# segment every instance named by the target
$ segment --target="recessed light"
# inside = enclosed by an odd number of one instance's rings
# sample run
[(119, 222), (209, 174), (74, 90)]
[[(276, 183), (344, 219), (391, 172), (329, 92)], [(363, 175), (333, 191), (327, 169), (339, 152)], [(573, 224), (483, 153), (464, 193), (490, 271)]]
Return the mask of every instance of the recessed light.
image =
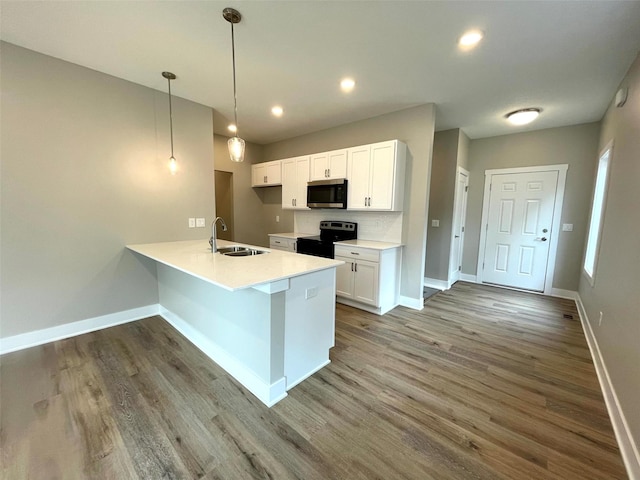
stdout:
[(343, 92), (350, 92), (354, 89), (355, 85), (355, 81), (351, 78), (346, 78), (341, 81), (340, 86)]
[(484, 37), (483, 32), (476, 30), (472, 30), (464, 33), (460, 38), (458, 44), (462, 49), (469, 49), (475, 47), (480, 41)]
[(235, 124), (231, 124), (228, 126), (228, 130), (234, 133), (236, 133), (237, 132), (237, 128)]
[(524, 125), (529, 123), (536, 119), (542, 110), (538, 108), (529, 108), (525, 109), (522, 109), (508, 113), (505, 117), (514, 125)]
[(277, 117), (281, 117), (283, 114), (283, 108), (280, 106), (273, 106), (271, 110), (272, 114)]

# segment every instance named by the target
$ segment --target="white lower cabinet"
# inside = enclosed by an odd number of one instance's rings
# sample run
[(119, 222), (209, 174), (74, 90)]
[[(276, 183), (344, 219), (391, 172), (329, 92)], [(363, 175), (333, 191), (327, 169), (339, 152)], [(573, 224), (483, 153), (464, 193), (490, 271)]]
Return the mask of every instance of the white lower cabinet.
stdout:
[(336, 289), (337, 301), (378, 314), (384, 314), (399, 304), (400, 259), (401, 247), (387, 248), (383, 250), (336, 244), (335, 249), (335, 259), (346, 262), (336, 269)]
[(345, 257), (341, 257), (335, 256), (336, 259), (347, 262), (337, 268), (337, 275), (336, 282), (337, 286), (336, 295), (348, 298), (377, 307), (378, 290), (377, 286), (379, 274), (379, 264), (377, 263), (360, 260), (355, 260)]
[(292, 252), (296, 252), (296, 239), (285, 237), (281, 237), (270, 235), (269, 240), (270, 238), (270, 248), (279, 250)]

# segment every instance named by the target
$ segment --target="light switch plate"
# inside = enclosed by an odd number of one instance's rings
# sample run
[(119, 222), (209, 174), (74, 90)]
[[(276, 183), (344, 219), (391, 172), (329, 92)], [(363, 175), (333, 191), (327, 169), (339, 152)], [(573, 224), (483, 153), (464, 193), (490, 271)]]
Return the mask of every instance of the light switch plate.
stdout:
[(573, 231), (573, 224), (563, 224), (562, 227), (562, 231), (570, 232)]
[(195, 228), (196, 224), (196, 219), (194, 218), (189, 218), (188, 221), (188, 227), (191, 228)]
[(205, 218), (196, 218), (196, 226), (197, 228), (201, 228), (205, 227)]
[(431, 226), (434, 227), (439, 227), (439, 221), (438, 219), (434, 219), (433, 221), (432, 219)]

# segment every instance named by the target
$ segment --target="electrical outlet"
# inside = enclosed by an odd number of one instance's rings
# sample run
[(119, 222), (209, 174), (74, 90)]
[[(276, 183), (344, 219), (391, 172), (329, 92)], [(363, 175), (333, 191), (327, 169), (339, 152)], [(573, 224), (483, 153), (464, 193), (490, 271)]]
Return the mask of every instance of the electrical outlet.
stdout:
[(189, 218), (188, 221), (188, 227), (191, 228), (195, 228), (196, 226), (196, 219), (194, 218)]
[(205, 227), (205, 218), (196, 218), (196, 226), (197, 228), (201, 228)]
[(599, 313), (599, 317), (598, 326), (602, 326), (601, 325), (603, 318), (603, 313), (601, 310)]
[(305, 292), (305, 299), (309, 299), (317, 296), (318, 292), (318, 287), (309, 287), (311, 288), (307, 288)]
[(275, 219), (276, 223), (279, 223), (280, 219), (280, 216), (278, 215), (276, 215)]

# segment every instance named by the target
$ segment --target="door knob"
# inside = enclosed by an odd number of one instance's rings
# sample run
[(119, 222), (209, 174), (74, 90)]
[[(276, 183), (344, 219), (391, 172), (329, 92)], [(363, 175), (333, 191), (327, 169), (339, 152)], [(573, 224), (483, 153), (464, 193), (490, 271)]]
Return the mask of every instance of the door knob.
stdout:
[(455, 235), (454, 238), (460, 238), (460, 236), (459, 235)]
[(547, 239), (546, 237), (539, 237), (534, 240), (539, 241), (540, 241), (544, 242), (548, 240)]

